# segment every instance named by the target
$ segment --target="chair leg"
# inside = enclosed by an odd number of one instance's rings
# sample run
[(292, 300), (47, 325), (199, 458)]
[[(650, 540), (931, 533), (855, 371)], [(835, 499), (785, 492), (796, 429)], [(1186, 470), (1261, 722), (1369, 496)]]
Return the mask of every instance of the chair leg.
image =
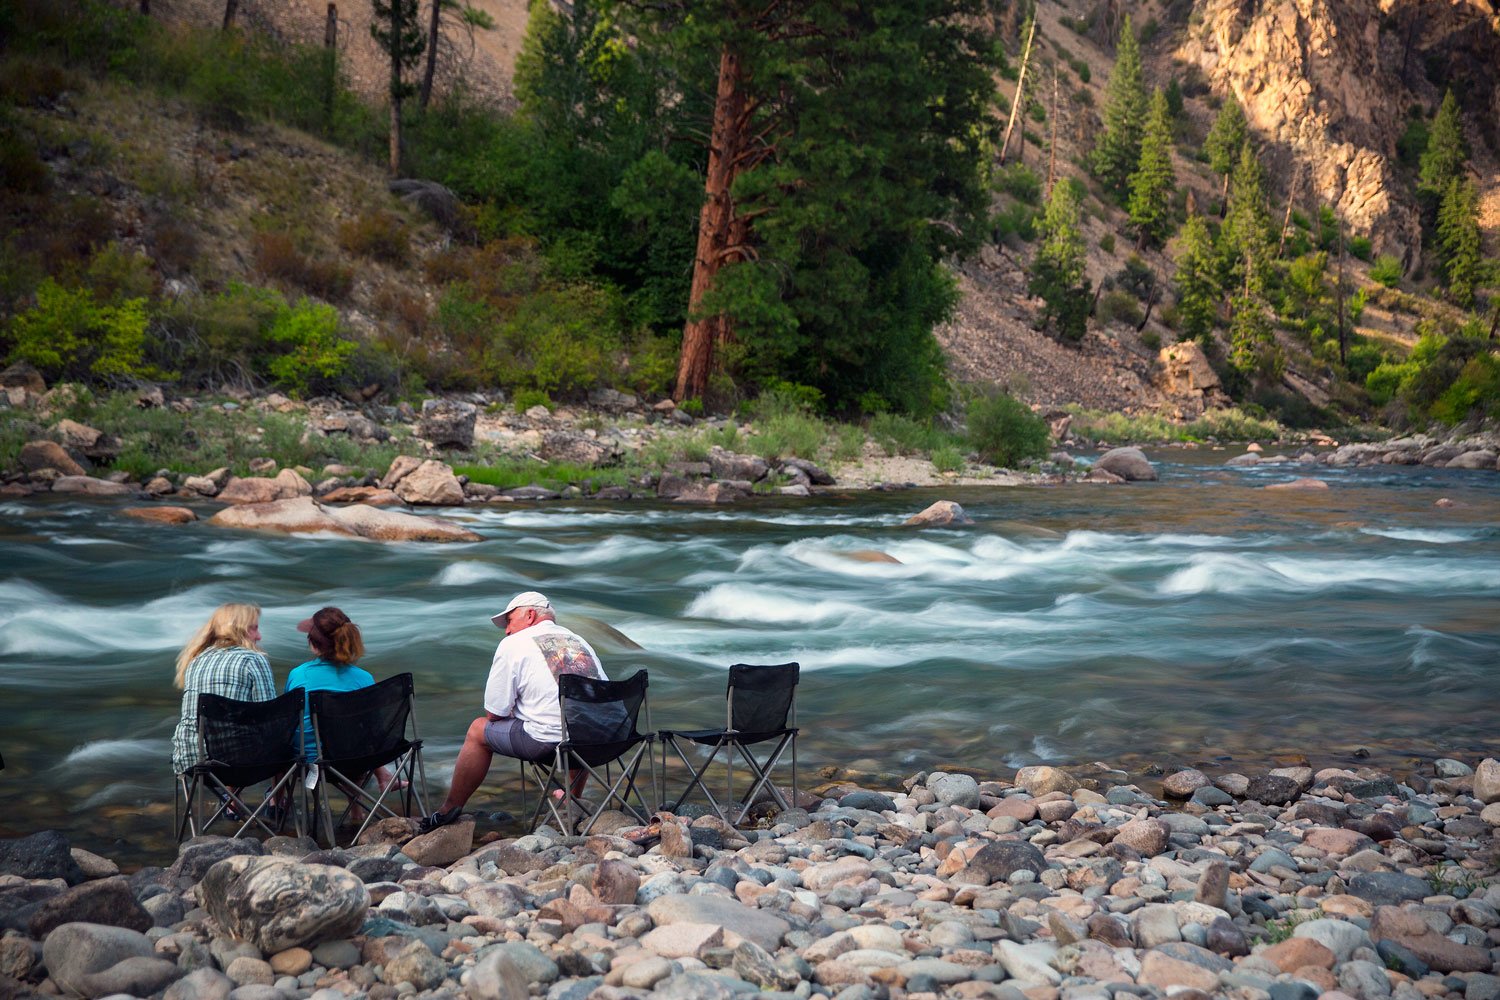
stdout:
[[(695, 767), (675, 738), (669, 736), (664, 739), (664, 744), (669, 742), (678, 756), (689, 769), (690, 777), (687, 786), (679, 796), (668, 805), (663, 795), (663, 808), (675, 812), (696, 788), (701, 789), (705, 797), (718, 815), (725, 819), (724, 808), (710, 791), (708, 783), (705, 779), (707, 771), (726, 744), (721, 743), (714, 746), (700, 767)], [(665, 744), (663, 750), (664, 763), (663, 769), (665, 773)]]

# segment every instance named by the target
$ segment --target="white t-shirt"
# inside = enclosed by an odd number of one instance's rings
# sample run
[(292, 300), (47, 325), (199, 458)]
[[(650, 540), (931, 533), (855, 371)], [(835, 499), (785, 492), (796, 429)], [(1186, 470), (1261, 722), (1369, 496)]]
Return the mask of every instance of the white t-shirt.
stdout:
[(542, 620), (501, 640), (495, 653), (485, 692), (484, 705), (486, 711), (497, 716), (518, 718), (527, 734), (537, 741), (555, 743), (561, 741), (562, 733), (557, 677), (563, 674), (579, 674), (600, 679), (607, 679), (597, 656), (589, 644), (579, 636), (553, 621)]

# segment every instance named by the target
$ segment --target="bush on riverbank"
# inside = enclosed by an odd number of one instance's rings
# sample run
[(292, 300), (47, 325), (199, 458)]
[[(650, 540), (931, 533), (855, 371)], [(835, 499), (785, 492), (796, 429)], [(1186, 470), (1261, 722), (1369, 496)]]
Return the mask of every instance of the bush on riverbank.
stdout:
[(1493, 343), (1480, 335), (1476, 324), (1449, 337), (1430, 327), (1403, 363), (1384, 362), (1367, 376), (1367, 388), (1376, 403), (1387, 407), (1398, 421), (1411, 424), (1434, 420), (1452, 426), (1469, 417), (1488, 417), (1500, 414), (1500, 360)]
[(1227, 441), (1277, 440), (1286, 436), (1288, 430), (1274, 420), (1254, 416), (1236, 408), (1210, 411), (1192, 422), (1177, 422), (1158, 414), (1137, 414), (1107, 413), (1069, 405), (1066, 410), (1073, 415), (1071, 430), (1076, 435), (1106, 444), (1130, 444), (1154, 442), (1196, 443), (1210, 440)]

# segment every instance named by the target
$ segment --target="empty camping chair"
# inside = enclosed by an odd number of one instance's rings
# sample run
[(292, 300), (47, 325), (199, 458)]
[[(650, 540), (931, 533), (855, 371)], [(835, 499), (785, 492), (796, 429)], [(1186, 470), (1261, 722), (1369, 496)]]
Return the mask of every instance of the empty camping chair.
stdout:
[[(221, 819), (240, 824), (231, 836), (239, 837), (253, 825), (274, 836), (291, 813), (292, 789), (302, 771), (301, 732), (303, 705), (301, 690), (266, 701), (240, 701), (209, 693), (198, 695), (199, 762), (176, 778), (174, 801), (182, 806), (175, 820), (177, 840), (209, 832), (215, 822)], [(272, 783), (261, 802), (253, 808), (247, 804), (241, 790), (267, 782)], [(206, 801), (213, 806), (208, 818), (200, 824), (196, 815)], [(298, 836), (302, 832), (299, 818), (296, 823)]]
[[(531, 826), (534, 830), (545, 808), (565, 833), (574, 831), (575, 811), (581, 815), (577, 833), (586, 834), (604, 811), (616, 804), (644, 825), (649, 811), (636, 780), (643, 759), (647, 764), (651, 791), (655, 794), (655, 774), (647, 697), (648, 675), (644, 669), (621, 681), (611, 681), (572, 674), (559, 675), (558, 684), (563, 736), (550, 760), (529, 762), (541, 788), (541, 796), (533, 812)], [(590, 810), (574, 783), (574, 774), (583, 781), (591, 778), (603, 785), (604, 793), (594, 808)], [(645, 733), (640, 730), (639, 721), (645, 711)], [(617, 764), (620, 772), (612, 776)]]
[[(337, 789), (346, 796), (345, 816), (358, 806), (367, 814), (350, 842), (355, 842), (369, 824), (381, 816), (392, 817), (399, 815), (386, 801), (394, 792), (406, 816), (422, 815), (427, 811), (422, 799), (425, 775), (414, 711), (414, 682), (412, 673), (404, 673), (354, 691), (306, 691), (317, 749), (317, 759), (310, 764), (317, 769), (317, 779), (313, 789), (315, 810), (329, 847), (336, 846), (330, 794)], [(392, 769), (392, 779), (384, 788), (366, 789), (363, 784), (371, 772), (386, 765)]]
[[(659, 731), (665, 774), (667, 746), (671, 746), (692, 774), (682, 794), (666, 808), (675, 812), (696, 787), (701, 789), (718, 815), (733, 826), (742, 822), (763, 789), (783, 811), (790, 807), (770, 778), (785, 751), (790, 748), (793, 798), (797, 790), (795, 693), (801, 671), (798, 662), (773, 665), (736, 664), (730, 667), (726, 696), (726, 725), (721, 729)], [(708, 769), (723, 751), (727, 770), (724, 802), (717, 801), (704, 779)], [(746, 764), (754, 780), (745, 795), (736, 799), (733, 786), (736, 754)], [(685, 751), (686, 742), (713, 748), (701, 765), (696, 767)], [(764, 760), (758, 760), (750, 747), (773, 742)]]

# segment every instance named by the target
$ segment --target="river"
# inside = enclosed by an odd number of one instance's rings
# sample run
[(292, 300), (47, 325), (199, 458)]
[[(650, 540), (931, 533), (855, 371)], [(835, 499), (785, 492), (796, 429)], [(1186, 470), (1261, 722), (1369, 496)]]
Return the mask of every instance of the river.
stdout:
[[(1328, 492), (1262, 491), (1299, 473), (1288, 468), (1222, 469), (1229, 452), (1184, 449), (1158, 452), (1162, 482), (1113, 487), (1082, 485), (835, 494), (809, 500), (758, 500), (714, 510), (647, 503), (491, 506), (444, 512), (485, 537), (470, 545), (395, 545), (148, 524), (119, 515), (121, 504), (46, 497), (0, 503), (0, 836), (63, 828), (77, 843), (116, 857), (159, 856), (171, 821), (169, 743), (180, 696), (170, 687), (175, 650), (220, 602), (251, 601), (262, 605), (264, 644), (279, 683), (307, 651), (293, 624), (323, 604), (339, 605), (363, 627), (372, 674), (415, 673), (429, 780), (444, 783), (468, 720), (475, 715), (497, 632), (486, 620), (517, 590), (540, 589), (598, 648), (612, 677), (649, 668), (651, 722), (660, 728), (711, 725), (721, 720), (727, 664), (800, 660), (799, 716), (804, 784), (836, 765), (887, 783), (931, 766), (958, 765), (993, 774), (1030, 763), (1108, 763), (1138, 774), (1192, 764), (1243, 771), (1303, 755), (1315, 766), (1373, 763), (1400, 771), (1443, 755), (1473, 760), (1500, 750), (1500, 475), (1406, 467), (1316, 470)], [(978, 523), (970, 528), (911, 530), (899, 521), (938, 498), (957, 499)], [(900, 563), (851, 560), (850, 550), (880, 550)], [(516, 807), (482, 789), (478, 808)], [(632, 650), (600, 622), (640, 644)]]

